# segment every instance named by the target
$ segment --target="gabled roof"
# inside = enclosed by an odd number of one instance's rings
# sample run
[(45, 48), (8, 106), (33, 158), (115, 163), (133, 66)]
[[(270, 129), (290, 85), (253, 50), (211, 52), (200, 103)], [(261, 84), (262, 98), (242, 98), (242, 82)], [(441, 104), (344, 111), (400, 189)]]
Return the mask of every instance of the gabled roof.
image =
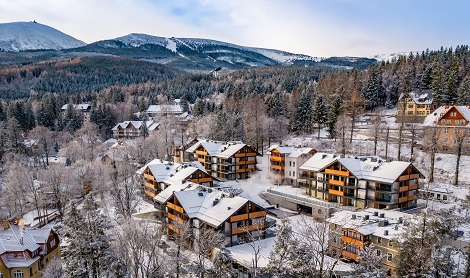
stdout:
[(178, 114), (182, 114), (183, 113), (183, 109), (181, 105), (177, 104), (173, 104), (175, 105), (150, 105), (148, 109), (147, 108), (147, 113), (151, 114), (162, 113)]
[[(29, 250), (31, 253), (41, 247), (36, 243), (34, 238), (28, 229), (23, 229), (22, 233), (17, 225), (10, 225), (10, 228), (4, 230), (0, 230), (0, 244), (6, 252), (10, 252), (15, 251), (19, 252)], [(21, 243), (21, 238), (23, 238), (23, 243)]]
[(433, 126), (437, 125), (439, 121), (443, 118), (454, 108), (467, 120), (467, 126), (469, 126), (470, 124), (470, 110), (469, 106), (442, 106), (438, 108), (437, 108), (434, 112), (427, 116), (424, 121), (423, 126)]
[(241, 196), (228, 197), (226, 193), (215, 189), (208, 189), (204, 191), (200, 190), (192, 190), (178, 191), (174, 192), (175, 197), (176, 197), (189, 217), (190, 218), (196, 218), (206, 223), (211, 226), (216, 227), (220, 226), (224, 222), (246, 204), (250, 200), (240, 197)]
[(153, 198), (154, 201), (161, 204), (165, 204), (170, 198), (173, 194), (174, 192), (188, 190), (195, 190), (198, 188), (203, 187), (200, 185), (195, 183), (183, 181), (180, 181), (182, 182), (172, 184), (162, 191), (157, 195)]
[(186, 179), (195, 172), (199, 170), (209, 175), (204, 167), (200, 162), (196, 161), (191, 162), (175, 163), (167, 161), (160, 159), (154, 159), (138, 170), (137, 169), (136, 174), (141, 175), (144, 173), (145, 169), (149, 168), (155, 179), (159, 182), (163, 182), (169, 184), (178, 183)]
[(273, 145), (267, 150), (270, 152), (274, 150), (277, 150), (279, 153), (284, 154), (288, 154), (292, 153), (295, 149), (294, 146), (285, 146)]
[[(118, 130), (120, 128), (125, 129), (129, 127), (131, 124), (134, 128), (139, 129), (140, 129), (143, 123), (143, 121), (126, 121), (119, 123), (111, 129), (114, 131), (114, 130)], [(159, 124), (159, 123), (152, 121), (154, 120), (148, 120), (150, 121), (145, 121), (147, 128), (150, 131), (152, 131), (158, 128)]]
[(421, 91), (413, 91), (406, 94), (402, 93), (399, 98), (399, 100), (400, 100), (407, 95), (417, 104), (432, 104), (433, 100), (433, 91), (431, 90), (423, 90)]
[(303, 170), (318, 172), (337, 162), (344, 166), (349, 171), (358, 179), (363, 180), (370, 180), (387, 183), (392, 183), (398, 179), (409, 166), (413, 167), (419, 174), (421, 178), (425, 178), (410, 162), (396, 161), (388, 162), (377, 156), (346, 157), (342, 157), (324, 153), (317, 153), (299, 168)]
[(296, 158), (304, 154), (308, 154), (312, 151), (314, 151), (314, 149), (313, 148), (309, 148), (305, 147), (307, 148), (297, 148), (288, 155), (289, 158)]
[[(193, 153), (201, 146), (205, 149), (210, 156), (224, 158), (228, 158), (232, 156), (241, 149), (247, 145), (240, 141), (233, 141), (225, 142), (202, 139), (197, 142), (186, 150), (186, 152)], [(257, 155), (261, 155), (258, 152)]]

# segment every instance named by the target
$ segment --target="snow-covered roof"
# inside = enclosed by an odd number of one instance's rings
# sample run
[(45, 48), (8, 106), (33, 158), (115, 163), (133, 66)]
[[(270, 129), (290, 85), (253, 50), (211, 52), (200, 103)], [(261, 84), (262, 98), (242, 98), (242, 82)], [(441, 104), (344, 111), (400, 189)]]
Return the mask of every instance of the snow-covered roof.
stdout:
[(307, 154), (314, 150), (313, 148), (296, 148), (295, 150), (291, 152), (288, 156), (290, 158), (296, 158), (302, 155)]
[(435, 126), (440, 118), (451, 108), (448, 106), (440, 106), (440, 107), (430, 114), (424, 119), (423, 126)]
[[(0, 243), (6, 251), (19, 251), (17, 252), (28, 250), (32, 252), (36, 250), (40, 247), (35, 241), (34, 237), (29, 233), (28, 229), (23, 229), (23, 232), (21, 232), (19, 226), (11, 224), (9, 229), (0, 230)], [(23, 245), (20, 241), (21, 237), (21, 234), (23, 234)]]
[[(132, 125), (134, 128), (139, 129), (141, 128), (143, 121), (125, 121), (115, 125), (112, 129), (114, 132), (114, 130), (118, 130), (120, 128), (125, 129)], [(148, 120), (150, 121), (146, 121), (147, 130), (149, 131), (153, 131), (158, 128), (159, 124), (159, 123), (152, 121), (154, 120)]]
[(198, 147), (202, 145), (202, 146), (207, 152), (211, 156), (223, 158), (228, 158), (232, 156), (241, 149), (247, 145), (240, 141), (233, 141), (225, 142), (202, 139), (193, 145), (185, 150), (187, 151), (185, 152), (194, 153)]
[(444, 187), (440, 187), (436, 188), (430, 188), (429, 191), (432, 192), (443, 193), (448, 194), (452, 194), (454, 191), (452, 189)]
[[(386, 183), (392, 183), (397, 180), (404, 171), (410, 166), (414, 167), (411, 162), (396, 161), (388, 162), (377, 156), (344, 157), (325, 153), (316, 153), (306, 162), (299, 168), (302, 170), (319, 172), (336, 162), (340, 163), (358, 179), (363, 180), (371, 180)], [(417, 172), (423, 177), (421, 173)]]
[(423, 90), (421, 91), (413, 91), (406, 94), (404, 94), (402, 93), (399, 98), (400, 99), (401, 99), (406, 95), (407, 95), (417, 104), (432, 104), (433, 100), (433, 91), (431, 90)]
[(273, 145), (267, 150), (270, 152), (275, 149), (276, 150), (280, 153), (283, 154), (288, 154), (292, 153), (295, 149), (294, 146), (285, 146)]
[(195, 190), (175, 191), (174, 193), (181, 205), (190, 218), (196, 218), (214, 227), (218, 227), (220, 225), (246, 204), (249, 200), (239, 196), (230, 197), (225, 193), (219, 190), (210, 188), (206, 190)]
[(180, 181), (182, 182), (172, 184), (166, 188), (153, 198), (154, 201), (161, 204), (165, 204), (168, 200), (173, 194), (174, 192), (179, 191), (190, 190), (194, 190), (201, 187), (201, 185), (195, 183), (183, 181)]
[(173, 104), (175, 105), (150, 105), (148, 109), (147, 108), (147, 113), (150, 114), (166, 113), (173, 114), (181, 114), (183, 113), (183, 109), (181, 105), (177, 104)]
[(405, 231), (405, 224), (406, 220), (414, 219), (412, 215), (403, 212), (368, 208), (360, 211), (347, 211), (347, 210), (336, 212), (329, 218), (325, 220), (328, 222), (339, 225), (344, 229), (352, 229), (364, 235), (374, 235), (378, 237), (390, 239), (395, 238)]
[(159, 182), (163, 182), (169, 184), (179, 183), (183, 180), (187, 179), (191, 175), (198, 170), (199, 170), (207, 174), (207, 171), (201, 163), (197, 161), (190, 162), (176, 163), (171, 162), (160, 159), (154, 159), (136, 171), (136, 175), (142, 175), (147, 167), (149, 168), (155, 179)]
[[(85, 111), (89, 109), (91, 109), (91, 105), (89, 104), (84, 103), (82, 104), (74, 104), (73, 107), (75, 109)], [(68, 108), (68, 104), (64, 104), (66, 105), (63, 105), (61, 109), (63, 110), (67, 110)]]

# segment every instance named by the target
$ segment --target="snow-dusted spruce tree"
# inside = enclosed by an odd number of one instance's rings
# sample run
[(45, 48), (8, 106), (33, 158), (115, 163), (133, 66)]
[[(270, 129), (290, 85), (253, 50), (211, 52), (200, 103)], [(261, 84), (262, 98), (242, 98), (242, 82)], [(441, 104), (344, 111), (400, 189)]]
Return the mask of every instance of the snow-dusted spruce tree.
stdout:
[(334, 95), (330, 103), (328, 110), (326, 123), (327, 127), (328, 136), (331, 140), (333, 137), (336, 141), (336, 125), (337, 121), (342, 109), (342, 100), (340, 96), (336, 95)]
[(268, 270), (269, 274), (275, 277), (287, 277), (292, 276), (291, 263), (291, 255), (293, 252), (292, 248), (295, 248), (293, 240), (293, 233), (291, 225), (288, 218), (282, 218), (281, 221), (281, 225), (278, 226), (276, 230), (276, 239), (274, 247), (271, 251), (269, 257)]
[(355, 269), (357, 277), (360, 278), (379, 278), (386, 277), (387, 269), (383, 264), (382, 259), (386, 256), (378, 256), (375, 248), (373, 244), (364, 247), (359, 253), (359, 259), (358, 264), (353, 264), (353, 268)]
[(458, 90), (458, 96), (457, 101), (458, 105), (468, 105), (470, 102), (470, 75), (467, 74), (461, 83)]
[(294, 131), (298, 133), (307, 133), (311, 132), (312, 126), (312, 111), (313, 113), (311, 96), (308, 92), (303, 92), (298, 102), (296, 110), (294, 116), (294, 121), (292, 126)]
[(87, 197), (83, 203), (83, 210), (78, 210), (73, 204), (64, 221), (65, 238), (69, 245), (65, 248), (64, 253), (67, 275), (71, 277), (88, 277), (94, 278), (109, 277), (123, 277), (126, 271), (122, 266), (120, 258), (114, 257), (109, 248), (110, 236), (105, 233), (110, 228), (104, 216), (100, 214), (98, 206), (92, 199)]
[(326, 123), (327, 119), (328, 110), (326, 106), (322, 96), (317, 96), (315, 102), (314, 108), (313, 109), (312, 120), (317, 126), (318, 132), (317, 139), (320, 139), (320, 131), (324, 124)]

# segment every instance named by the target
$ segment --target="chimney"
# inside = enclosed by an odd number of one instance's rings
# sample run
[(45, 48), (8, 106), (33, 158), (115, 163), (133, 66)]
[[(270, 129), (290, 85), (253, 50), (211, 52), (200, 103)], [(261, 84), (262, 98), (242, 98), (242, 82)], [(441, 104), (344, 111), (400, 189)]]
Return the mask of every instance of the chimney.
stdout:
[(399, 226), (397, 225), (394, 227), (396, 231), (397, 229), (398, 231)]
[(365, 220), (369, 220), (369, 215), (365, 215), (363, 219)]
[(354, 214), (352, 214), (351, 219), (355, 220), (356, 219), (356, 215)]
[(379, 217), (382, 218), (386, 217), (385, 216), (385, 214), (384, 213), (380, 213)]
[(376, 211), (374, 211), (374, 216), (378, 216), (378, 212)]
[(389, 232), (388, 230), (384, 230), (384, 235), (387, 236), (388, 236)]
[(400, 222), (398, 223), (403, 223), (403, 217), (399, 217), (398, 221)]
[(8, 220), (3, 220), (3, 228), (6, 229), (10, 228), (10, 224)]
[(381, 220), (379, 222), (379, 227), (384, 227), (384, 222), (385, 221)]
[(213, 206), (215, 206), (217, 203), (218, 205), (219, 199), (216, 198), (213, 202)]

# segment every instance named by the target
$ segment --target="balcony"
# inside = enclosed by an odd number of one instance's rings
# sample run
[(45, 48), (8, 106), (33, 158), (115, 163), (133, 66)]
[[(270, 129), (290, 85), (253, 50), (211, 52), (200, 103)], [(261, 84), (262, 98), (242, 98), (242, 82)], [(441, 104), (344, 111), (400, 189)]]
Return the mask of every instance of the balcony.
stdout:
[(247, 231), (247, 230), (251, 231), (258, 230), (262, 230), (264, 228), (264, 224), (257, 224), (253, 225), (237, 228), (232, 229), (232, 233), (233, 235), (243, 233)]
[(177, 222), (181, 224), (185, 223), (184, 222), (182, 218), (181, 220), (181, 218), (170, 213), (168, 213), (168, 218)]
[(406, 196), (404, 197), (399, 198), (398, 202), (400, 203), (407, 202), (408, 201), (408, 197)]
[(257, 211), (259, 212), (255, 212), (249, 213), (249, 217), (253, 219), (253, 218), (257, 218), (264, 217), (266, 216), (266, 212), (264, 211)]
[(399, 188), (399, 192), (409, 191), (409, 186), (402, 186)]
[(399, 177), (399, 181), (409, 180), (410, 178), (410, 176), (408, 175), (404, 175)]
[(329, 169), (325, 169), (325, 173), (330, 174), (341, 176), (348, 177), (349, 175), (349, 171), (344, 171)]
[(270, 159), (272, 161), (279, 162), (283, 162), (285, 161), (285, 157), (277, 156), (271, 156)]
[(419, 179), (419, 174), (413, 174), (408, 177), (411, 179)]
[(228, 222), (236, 222), (244, 220), (247, 220), (248, 218), (248, 214), (244, 214), (240, 215), (237, 215), (230, 217), (230, 221)]
[(412, 196), (408, 196), (408, 199), (409, 201), (417, 199), (417, 195), (410, 195)]
[(409, 190), (414, 190), (418, 188), (418, 185), (416, 184), (412, 185), (410, 185), (409, 188)]
[(342, 196), (344, 195), (344, 192), (336, 190), (330, 189), (328, 190), (329, 194), (332, 194)]
[(344, 181), (334, 180), (335, 179), (330, 179), (329, 182), (330, 184), (340, 186), (344, 186)]
[(175, 210), (181, 213), (185, 212), (184, 211), (182, 207), (176, 205), (171, 203), (167, 203), (167, 207), (171, 209)]
[(208, 154), (206, 151), (196, 150), (196, 154), (198, 155), (202, 155), (207, 156)]
[(152, 197), (156, 196), (154, 195), (156, 194), (150, 191), (144, 190), (144, 192), (147, 196)]
[(255, 164), (255, 160), (247, 160), (245, 161), (240, 161), (236, 162), (236, 165), (243, 165), (247, 164), (245, 165)]
[(155, 189), (154, 184), (153, 184), (149, 182), (144, 182), (144, 185), (149, 188), (154, 189)]
[(348, 258), (353, 260), (357, 260), (359, 257), (360, 256), (356, 254), (345, 250), (342, 251), (342, 256), (346, 258)]
[(209, 177), (204, 177), (206, 178), (199, 178), (191, 179), (191, 182), (198, 183), (202, 183), (209, 182), (213, 181), (213, 178)]
[(154, 176), (153, 176), (149, 174), (144, 173), (144, 178), (148, 180), (155, 180)]
[(247, 156), (254, 157), (256, 156), (256, 153), (253, 153), (250, 152), (246, 153), (237, 153), (236, 152), (235, 157), (243, 157)]
[(357, 246), (364, 247), (365, 244), (366, 243), (360, 240), (348, 237), (343, 235), (342, 238), (343, 243), (345, 243), (345, 245), (349, 244), (353, 244)]
[(284, 166), (276, 165), (272, 165), (269, 167), (273, 170), (277, 171), (281, 171), (283, 172), (285, 168)]

